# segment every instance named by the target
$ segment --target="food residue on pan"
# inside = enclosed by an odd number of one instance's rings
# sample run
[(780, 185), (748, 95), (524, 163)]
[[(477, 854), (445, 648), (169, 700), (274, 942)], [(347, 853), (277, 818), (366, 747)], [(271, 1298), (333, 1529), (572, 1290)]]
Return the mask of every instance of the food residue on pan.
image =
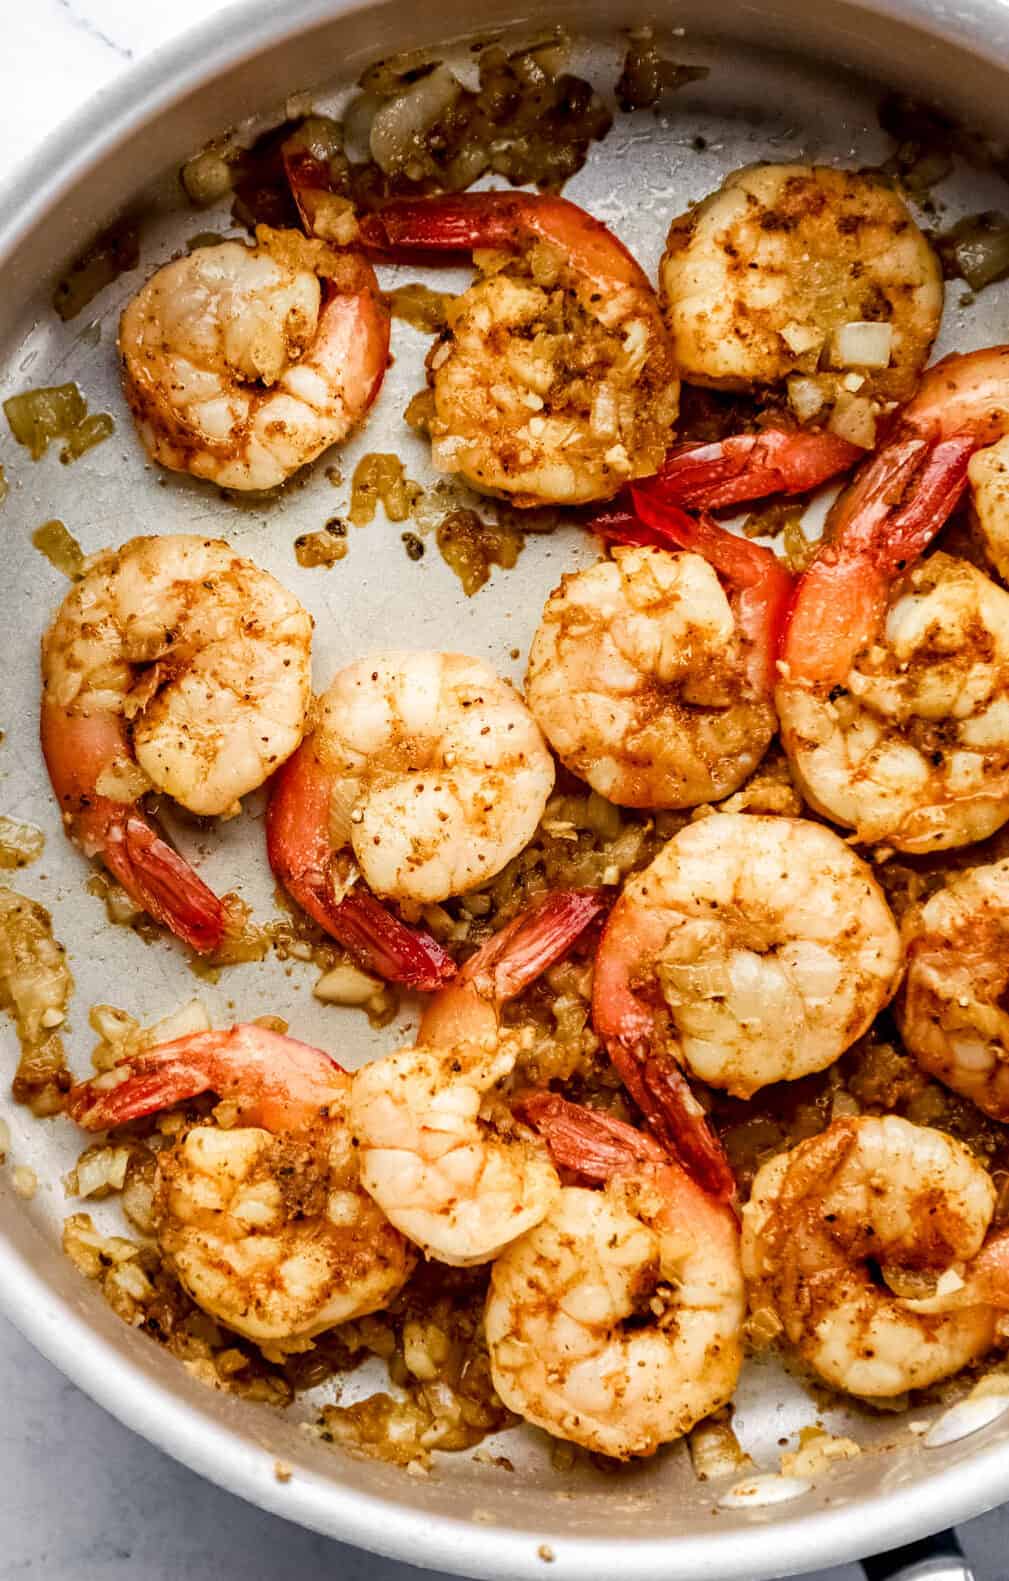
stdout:
[[(816, 1417), (772, 1468), (735, 1435), (731, 1403), (746, 1352), (777, 1346), (809, 1369), (817, 1394), (915, 1410), (909, 1428), (928, 1448), (980, 1429), (1004, 1410), (1004, 1381), (964, 1389), (1009, 1336), (1009, 1101), (1001, 1091), (1008, 812), (1009, 542), (1001, 461), (975, 391), (1009, 379), (1003, 348), (956, 355), (942, 376), (926, 371), (948, 277), (979, 291), (1009, 276), (1009, 222), (996, 207), (939, 228), (945, 178), (981, 145), (942, 117), (893, 99), (880, 111), (898, 146), (880, 171), (782, 163), (735, 171), (711, 194), (640, 205), (661, 258), (657, 291), (610, 229), (557, 193), (611, 126), (607, 98), (574, 70), (570, 40), (554, 32), (519, 49), (485, 41), (462, 66), (426, 53), (376, 62), (337, 121), (298, 97), (282, 126), (209, 145), (181, 173), (194, 206), (228, 201), (254, 242), (201, 232), (128, 304), (121, 333), (129, 401), (153, 462), (217, 485), (190, 535), (178, 494), (172, 532), (87, 558), (61, 521), (46, 521), (31, 541), (75, 583), (45, 641), (44, 739), (68, 834), (107, 867), (86, 886), (148, 943), (176, 933), (191, 971), (231, 994), (217, 1028), (197, 1001), (145, 1029), (125, 1009), (93, 1006), (94, 1075), (72, 1086), (60, 1039), (73, 982), (44, 907), (0, 886), (0, 996), (22, 1039), (15, 1097), (95, 1133), (66, 1175), (65, 1251), (124, 1319), (167, 1346), (206, 1384), (277, 1405), (325, 1383), (311, 1435), (427, 1476), (435, 1451), (470, 1449), (523, 1419), (551, 1433), (554, 1471), (640, 1458), (684, 1436), (696, 1478), (739, 1511), (799, 1498), (865, 1449)], [(563, 523), (601, 558), (562, 576), (531, 646), (525, 699), (479, 660), (395, 649), (355, 657), (311, 697), (312, 615), (273, 577), (220, 542), (236, 506), (284, 509), (281, 486), (345, 485), (339, 445), (354, 438), (348, 508), (287, 540), (298, 568), (332, 567), (381, 509), (412, 563), (433, 543), (480, 615), (533, 534)], [(398, 414), (442, 481), (418, 484), (397, 452), (356, 445), (382, 396), (391, 323), (430, 338), (429, 388)], [(272, 921), (204, 882), (206, 819), (237, 819), (245, 796), (280, 888)], [(38, 461), (55, 441), (70, 462), (114, 430), (70, 382), (9, 397), (4, 408), (14, 438)], [(631, 32), (614, 96), (664, 130), (668, 96), (708, 75), (649, 27)], [(60, 283), (55, 306), (69, 320), (139, 257), (129, 225), (98, 238)], [(300, 1041), (298, 999), (282, 1015), (242, 1009), (257, 964), (271, 951), (326, 1024), (324, 1049)], [(355, 1009), (401, 1046), (396, 1085), (339, 1070), (342, 1014)], [(383, 290), (371, 262), (419, 269), (418, 252), (476, 266), (462, 296), (421, 279)], [(829, 521), (830, 558), (804, 532), (807, 506), (852, 476), (882, 481), (863, 520), (861, 482)], [(333, 1277), (299, 1307), (288, 1247), (310, 1232)], [(0, 817), (0, 867), (40, 856), (41, 830)], [(852, 1274), (859, 1320), (909, 1335), (908, 1345), (852, 1345), (844, 1275)], [(967, 1204), (945, 1242), (924, 1233), (926, 1192)], [(796, 1251), (826, 1276), (817, 1323), (794, 1293)], [(184, 811), (185, 857), (155, 820), (173, 796)], [(353, 601), (353, 557), (339, 579), (302, 578), (314, 592)], [(389, 1386), (358, 1398), (350, 1374), (376, 1359)], [(213, 852), (214, 870), (242, 883), (230, 833)], [(538, 1296), (578, 1289), (559, 1330)], [(108, 1233), (92, 1205), (123, 1209), (130, 1235)], [(852, 1214), (849, 1195), (873, 1166), (871, 1209)], [(968, 468), (970, 508), (938, 535)], [(473, 1183), (475, 1157), (492, 1160), (494, 1194)], [(537, 192), (468, 190), (486, 176)], [(39, 1182), (21, 1165), (11, 1183), (27, 1199)], [(588, 1360), (562, 1366), (573, 1333)], [(358, 560), (384, 564), (370, 532)], [(487, 1445), (479, 1463), (513, 1469)]]
[(61, 572), (73, 582), (82, 576), (85, 557), (79, 544), (60, 519), (50, 519), (34, 530), (31, 541), (55, 569)]
[(61, 439), (60, 461), (71, 463), (114, 433), (115, 423), (111, 415), (104, 413), (89, 413), (87, 402), (75, 382), (62, 385), (29, 390), (7, 398), (2, 405), (11, 431), (18, 443), (28, 449), (33, 461), (40, 461), (51, 443)]
[(27, 1105), (39, 1118), (59, 1113), (71, 1081), (61, 1034), (74, 984), (63, 947), (54, 936), (50, 913), (39, 903), (0, 884), (0, 1007), (13, 1017), (22, 1053), (11, 1083), (14, 1100)]

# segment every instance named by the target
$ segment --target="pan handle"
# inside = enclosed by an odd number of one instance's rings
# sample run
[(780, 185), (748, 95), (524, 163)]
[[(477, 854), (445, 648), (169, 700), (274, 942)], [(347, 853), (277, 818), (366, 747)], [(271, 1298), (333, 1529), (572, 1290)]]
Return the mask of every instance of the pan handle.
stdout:
[(867, 1581), (974, 1581), (974, 1573), (964, 1556), (955, 1532), (948, 1529), (920, 1541), (861, 1560)]

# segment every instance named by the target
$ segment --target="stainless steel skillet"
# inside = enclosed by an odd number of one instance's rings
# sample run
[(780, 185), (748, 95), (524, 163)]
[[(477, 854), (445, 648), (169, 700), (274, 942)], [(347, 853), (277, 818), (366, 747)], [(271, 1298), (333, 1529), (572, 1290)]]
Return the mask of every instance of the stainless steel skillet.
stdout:
[[(311, 1001), (309, 980), (268, 968), (237, 968), (216, 986), (193, 983), (177, 951), (106, 927), (101, 905), (83, 891), (84, 866), (63, 843), (35, 744), (36, 639), (62, 588), (29, 543), (32, 527), (60, 516), (88, 551), (140, 531), (209, 530), (227, 537), (293, 587), (317, 616), (317, 680), (376, 641), (458, 645), (511, 669), (510, 649), (525, 649), (546, 590), (588, 550), (574, 530), (530, 543), (515, 570), (467, 603), (433, 553), (419, 567), (405, 557), (397, 529), (374, 525), (333, 572), (301, 571), (292, 555), (295, 536), (316, 527), (342, 503), (320, 470), (275, 505), (243, 510), (198, 485), (160, 479), (144, 465), (119, 393), (113, 346), (118, 307), (139, 276), (123, 276), (77, 321), (61, 327), (47, 306), (53, 281), (74, 251), (127, 203), (145, 211), (143, 269), (150, 269), (195, 233), (224, 223), (180, 208), (174, 170), (204, 140), (246, 116), (281, 108), (286, 93), (317, 86), (326, 105), (376, 57), (511, 25), (527, 31), (561, 21), (584, 40), (583, 55), (600, 83), (615, 80), (619, 29), (643, 20), (639, 6), (596, 3), (524, 11), (509, 0), (488, 0), (477, 19), (461, 0), (440, 0), (425, 10), (293, 0), (280, 11), (272, 4), (238, 5), (99, 96), (0, 199), (0, 393), (76, 378), (94, 408), (114, 412), (116, 436), (69, 468), (52, 455), (34, 467), (3, 433), (0, 454), (13, 487), (3, 511), (3, 744), (0, 810), (43, 826), (47, 852), (15, 882), (51, 907), (78, 981), (69, 1046), (79, 1071), (87, 1067), (86, 1006), (108, 1000), (151, 1019), (198, 992), (216, 1019), (281, 1010), (299, 1035), (335, 1045), (350, 1064), (389, 1042)], [(34, 1166), (43, 1185), (31, 1204), (17, 1200), (0, 1175), (0, 1305), (50, 1359), (128, 1424), (222, 1485), (293, 1520), (395, 1557), (472, 1576), (632, 1577), (635, 1581), (773, 1577), (904, 1543), (1009, 1496), (1009, 1415), (941, 1448), (928, 1449), (901, 1419), (822, 1409), (776, 1363), (751, 1366), (739, 1396), (739, 1435), (764, 1468), (776, 1467), (780, 1441), (819, 1415), (858, 1439), (866, 1451), (787, 1503), (724, 1509), (717, 1484), (698, 1484), (682, 1448), (616, 1477), (553, 1471), (544, 1441), (531, 1433), (500, 1440), (514, 1472), (461, 1456), (443, 1457), (427, 1480), (347, 1456), (304, 1435), (297, 1411), (283, 1417), (208, 1391), (147, 1340), (120, 1323), (59, 1252), (59, 1224), (68, 1209), (59, 1183), (78, 1149), (70, 1130), (5, 1106), (15, 1161)], [(1009, 9), (975, 0), (940, 9), (915, 0), (867, 6), (827, 0), (815, 7), (765, 0), (723, 10), (690, 0), (648, 8), (679, 58), (712, 66), (708, 81), (682, 94), (661, 118), (620, 124), (569, 188), (654, 267), (667, 218), (748, 159), (802, 157), (871, 163), (888, 150), (873, 118), (878, 89), (857, 73), (933, 98), (1004, 138), (1009, 136)], [(424, 482), (426, 457), (400, 422), (408, 394), (419, 385), (423, 340), (397, 325), (397, 363), (373, 422), (346, 454), (345, 471), (364, 450), (397, 449)], [(202, 869), (225, 889), (240, 871), (244, 894), (262, 914), (271, 906), (256, 808), (203, 844)], [(953, 297), (944, 332), (945, 350), (1004, 340), (1009, 294), (995, 286), (968, 312)], [(1006, 203), (996, 180), (961, 170), (943, 193), (951, 215)], [(278, 1459), (293, 1467), (291, 1481), (276, 1480)]]

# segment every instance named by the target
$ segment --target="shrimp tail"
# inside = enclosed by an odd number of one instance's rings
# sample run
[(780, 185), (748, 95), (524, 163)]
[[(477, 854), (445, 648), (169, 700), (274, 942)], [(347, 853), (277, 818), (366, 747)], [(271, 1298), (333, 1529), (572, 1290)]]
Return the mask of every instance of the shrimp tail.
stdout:
[(609, 903), (607, 892), (599, 887), (549, 893), (494, 935), (466, 963), (459, 975), (459, 981), (473, 984), (483, 996), (501, 1004), (515, 997), (565, 955), (589, 925), (604, 912)]
[(934, 443), (919, 436), (896, 440), (870, 461), (833, 508), (826, 529), (829, 539), (798, 583), (781, 646), (782, 669), (786, 679), (817, 683), (841, 683), (860, 652), (872, 641), (882, 622), (893, 577), (913, 563), (937, 534), (960, 499), (967, 482), (967, 465), (978, 443), (972, 435), (957, 435)]
[(346, 947), (366, 970), (375, 971), (386, 980), (424, 991), (435, 991), (455, 976), (455, 964), (433, 937), (407, 927), (361, 886), (338, 900), (333, 883), (333, 853), (328, 832), (331, 780), (309, 741), (292, 756), (275, 777), (266, 819), (268, 857), (272, 870), (295, 900), (324, 930)]
[(587, 272), (611, 283), (652, 291), (649, 282), (632, 254), (603, 224), (574, 203), (556, 196), (497, 190), (442, 194), (426, 197), (395, 199), (360, 221), (359, 239), (372, 254), (393, 258), (412, 253), (436, 254), (449, 263), (478, 249), (494, 248), (514, 252), (539, 239), (561, 248)]
[(512, 1105), (514, 1113), (537, 1129), (546, 1141), (555, 1164), (598, 1182), (604, 1182), (617, 1172), (643, 1161), (664, 1162), (667, 1155), (659, 1144), (638, 1129), (613, 1117), (571, 1102), (552, 1091), (536, 1090), (520, 1094)]
[(318, 234), (317, 224), (324, 215), (327, 197), (338, 195), (329, 164), (322, 159), (296, 133), (282, 143), (281, 156), (285, 176), (302, 225), (309, 236)]
[[(256, 1119), (269, 1128), (308, 1122), (333, 1098), (334, 1076), (343, 1076), (343, 1070), (323, 1051), (253, 1024), (237, 1024), (228, 1029), (190, 1034), (136, 1053), (107, 1074), (75, 1085), (67, 1096), (66, 1111), (79, 1126), (91, 1131), (105, 1131), (209, 1092), (240, 1096), (246, 1119)], [(114, 1085), (106, 1085), (114, 1074), (118, 1079)]]
[(100, 853), (109, 871), (138, 905), (198, 953), (211, 953), (220, 946), (227, 925), (224, 903), (198, 876), (181, 855), (129, 806), (123, 805), (107, 819)]
[(425, 1010), (418, 1035), (422, 1044), (445, 1047), (458, 1043), (497, 1039), (500, 1006), (518, 995), (552, 965), (564, 957), (590, 924), (604, 911), (610, 900), (605, 890), (589, 888), (548, 893), (484, 943), (464, 965), (448, 988), (434, 997)]
[(704, 1110), (679, 1067), (670, 1059), (660, 1059), (650, 1053), (649, 1046), (618, 1038), (607, 1043), (610, 1057), (625, 1086), (657, 1137), (703, 1190), (715, 1198), (730, 1203), (736, 1198), (736, 1182), (722, 1145), (711, 1128)]
[(425, 932), (409, 928), (365, 889), (358, 887), (328, 909), (327, 930), (352, 953), (362, 966), (376, 972), (385, 979), (424, 992), (433, 992), (452, 980), (456, 974), (455, 962), (435, 939)]
[(625, 511), (619, 504), (599, 512), (593, 520), (592, 528), (610, 541), (687, 549), (702, 555), (734, 592), (736, 622), (749, 650), (747, 675), (756, 696), (768, 695), (775, 682), (778, 652), (795, 589), (794, 579), (771, 549), (731, 533), (705, 514), (696, 517), (664, 498), (655, 483), (635, 486), (628, 492), (633, 510)]
[(776, 494), (792, 495), (806, 492), (851, 469), (865, 452), (837, 435), (796, 430), (770, 429), (754, 434), (735, 435), (716, 443), (679, 445), (670, 450), (652, 485), (667, 502), (693, 509), (717, 510)]

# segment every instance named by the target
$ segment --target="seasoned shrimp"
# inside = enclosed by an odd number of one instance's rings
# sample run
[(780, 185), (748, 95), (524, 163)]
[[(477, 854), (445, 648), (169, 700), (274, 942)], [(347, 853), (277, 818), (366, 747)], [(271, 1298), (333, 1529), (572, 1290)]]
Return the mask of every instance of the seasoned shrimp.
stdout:
[(905, 977), (895, 1008), (904, 1043), (922, 1067), (999, 1120), (1009, 1120), (1009, 1013), (1006, 1008), (1009, 985), (1009, 861), (1004, 860), (957, 875), (941, 890), (906, 914), (901, 927), (908, 959)]
[(539, 1094), (527, 1104), (530, 1115), (549, 1140), (557, 1162), (605, 1185), (605, 1190), (563, 1187), (542, 1222), (506, 1249), (493, 1265), (485, 1319), (494, 1386), (507, 1407), (555, 1436), (620, 1459), (652, 1454), (731, 1399), (740, 1373), (745, 1299), (739, 1257), (739, 1236), (733, 1211), (709, 1196), (649, 1138), (618, 1121), (579, 1108), (552, 1094)]
[(123, 312), (118, 339), (126, 394), (147, 452), (162, 465), (237, 490), (272, 489), (331, 446), (343, 440), (364, 417), (379, 392), (388, 359), (389, 317), (371, 267), (361, 258), (295, 232), (259, 226), (254, 247), (235, 241), (198, 249), (161, 267)]
[[(633, 1098), (703, 1183), (716, 1184), (692, 1158), (691, 1148), (703, 1142), (704, 1121), (691, 1108), (676, 1066), (736, 1096), (748, 1097), (769, 1083), (793, 1079), (828, 1067), (864, 1032), (897, 987), (900, 958), (898, 929), (868, 866), (832, 832), (810, 821), (745, 814), (714, 814), (682, 829), (644, 871), (631, 878), (610, 915), (596, 959), (592, 1018)], [(684, 1093), (685, 1112), (677, 1116), (676, 1091)]]
[[(695, 521), (648, 489), (633, 489), (636, 521), (628, 524), (619, 511), (600, 513), (593, 526), (609, 539), (641, 546), (614, 549), (612, 559), (564, 578), (549, 600), (531, 647), (526, 687), (529, 706), (564, 765), (612, 802), (643, 808), (679, 808), (723, 798), (743, 783), (763, 757), (778, 724), (771, 699), (775, 652), (793, 581), (770, 550), (730, 534), (707, 518)], [(699, 552), (666, 553), (668, 543)]]
[(611, 497), (625, 481), (656, 472), (670, 440), (678, 404), (678, 383), (668, 339), (651, 285), (628, 251), (604, 226), (566, 199), (519, 192), (478, 192), (394, 202), (361, 223), (364, 240), (387, 253), (483, 251), (481, 277), (448, 307), (448, 323), (428, 357), (431, 410), (426, 420), (436, 468), (459, 475), (481, 492), (508, 496), (516, 506), (575, 505)]
[(385, 1307), (406, 1281), (415, 1263), (414, 1252), (362, 1189), (347, 1117), (351, 1077), (322, 1051), (252, 1024), (186, 1036), (136, 1054), (124, 1065), (73, 1088), (66, 1107), (72, 1118), (89, 1130), (106, 1130), (210, 1091), (227, 1101), (228, 1125), (194, 1124), (158, 1155), (154, 1207), (155, 1232), (160, 1249), (195, 1302), (221, 1322), (272, 1351), (304, 1348), (304, 1341), (334, 1325)]
[(672, 222), (659, 271), (660, 298), (681, 376), (692, 383), (734, 390), (782, 384), (790, 375), (813, 375), (823, 366), (854, 375), (860, 395), (903, 402), (913, 394), (939, 324), (944, 299), (940, 261), (893, 188), (867, 174), (818, 166), (765, 164), (746, 167), (727, 176), (720, 189)]
[(221, 903), (152, 828), (138, 805), (144, 793), (157, 789), (200, 816), (236, 813), (240, 798), (263, 783), (295, 750), (304, 731), (310, 698), (311, 617), (281, 584), (221, 541), (188, 535), (136, 538), (91, 557), (42, 641), (41, 739), (48, 770), (68, 831), (89, 857), (97, 855), (140, 906), (200, 951), (217, 947), (225, 924)]
[[(991, 1177), (962, 1143), (939, 1131), (888, 1116), (836, 1119), (826, 1131), (762, 1165), (743, 1213), (743, 1265), (752, 1310), (774, 1313), (787, 1339), (811, 1367), (833, 1387), (864, 1398), (886, 1398), (948, 1378), (992, 1348), (1007, 1301), (1005, 1232), (984, 1245), (997, 1196)], [(935, 1284), (950, 1269), (957, 1299), (918, 1299), (920, 1288)]]
[(434, 1259), (460, 1267), (486, 1261), (543, 1217), (559, 1188), (558, 1176), (537, 1137), (515, 1119), (500, 1089), (514, 1068), (521, 1044), (499, 1026), (499, 1009), (563, 955), (603, 907), (599, 891), (549, 893), (529, 911), (489, 940), (466, 964), (454, 981), (432, 1000), (422, 1020), (417, 1045), (379, 1059), (355, 1074), (350, 1120), (359, 1152), (361, 1182), (394, 1224)]
[(962, 495), (971, 455), (1009, 431), (1009, 346), (944, 359), (929, 371), (890, 439), (833, 508), (829, 539), (801, 579), (782, 644), (780, 684), (776, 696), (784, 745), (795, 777), (806, 799), (821, 813), (856, 830), (858, 837), (912, 852), (949, 848), (985, 838), (1009, 818), (1009, 595), (970, 564), (939, 552), (919, 566), (914, 563)]
[[(373, 894), (416, 904), (436, 902), (481, 885), (502, 869), (531, 840), (554, 784), (554, 764), (536, 723), (512, 687), (480, 660), (453, 653), (389, 652), (355, 662), (337, 675), (320, 702), (316, 727), (275, 782), (267, 819), (268, 852), (273, 871), (293, 896), (325, 928), (348, 945), (346, 893), (359, 873)], [(416, 986), (438, 987), (437, 971), (434, 980), (417, 980)], [(356, 907), (361, 892), (358, 888), (348, 896)]]

